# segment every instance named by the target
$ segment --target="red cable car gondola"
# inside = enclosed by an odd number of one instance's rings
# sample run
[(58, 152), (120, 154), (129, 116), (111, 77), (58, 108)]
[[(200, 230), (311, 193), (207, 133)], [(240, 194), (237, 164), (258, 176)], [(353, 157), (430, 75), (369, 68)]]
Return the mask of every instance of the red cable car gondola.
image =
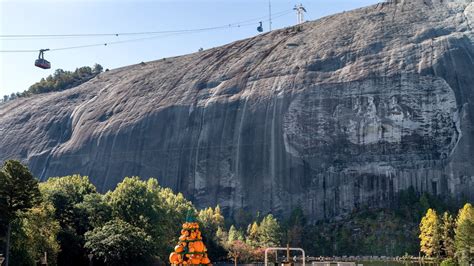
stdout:
[(44, 53), (45, 51), (49, 51), (49, 49), (41, 49), (39, 52), (38, 60), (37, 58), (35, 61), (35, 66), (36, 66), (43, 69), (50, 69), (51, 67), (51, 66), (50, 62), (44, 59)]

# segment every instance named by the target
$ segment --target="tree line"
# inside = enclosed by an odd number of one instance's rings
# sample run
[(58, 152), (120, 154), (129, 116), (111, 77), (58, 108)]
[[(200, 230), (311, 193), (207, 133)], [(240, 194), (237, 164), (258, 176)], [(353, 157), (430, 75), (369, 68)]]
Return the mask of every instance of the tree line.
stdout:
[[(302, 247), (309, 255), (320, 256), (347, 255), (381, 255), (400, 256), (404, 254), (418, 255), (420, 250), (430, 257), (453, 257), (452, 263), (462, 263), (473, 258), (467, 247), (473, 247), (474, 217), (471, 204), (466, 205), (454, 220), (449, 214), (456, 210), (458, 205), (445, 203), (435, 196), (416, 193), (413, 188), (401, 192), (388, 209), (371, 209), (366, 206), (360, 206), (344, 219), (309, 222), (302, 208), (295, 208), (286, 219), (280, 220), (272, 215), (251, 214), (242, 209), (236, 210), (233, 215), (225, 219), (219, 206), (199, 210), (181, 194), (160, 186), (155, 178), (143, 180), (138, 177), (127, 177), (112, 190), (104, 194), (99, 193), (88, 177), (77, 175), (50, 178), (46, 181), (39, 183), (24, 165), (16, 161), (6, 161), (0, 171), (0, 245), (9, 252), (10, 265), (34, 265), (45, 258), (45, 251), (49, 265), (88, 265), (90, 257), (95, 265), (149, 265), (159, 262), (166, 262), (178, 239), (181, 226), (188, 212), (194, 213), (199, 223), (211, 261), (257, 262), (263, 260), (265, 247), (284, 245), (288, 242), (291, 246)], [(432, 213), (446, 211), (442, 218)], [(416, 240), (423, 235), (422, 245)]]
[(26, 90), (22, 92), (13, 93), (9, 95), (4, 95), (0, 102), (6, 102), (17, 98), (26, 97), (38, 94), (65, 90), (79, 85), (93, 78), (99, 74), (103, 71), (103, 67), (99, 64), (95, 64), (92, 68), (88, 66), (80, 67), (73, 71), (66, 71), (62, 69), (56, 69), (54, 73), (44, 78), (32, 85)]
[(280, 226), (278, 221), (270, 214), (252, 223), (251, 237), (232, 226), (227, 232), (225, 221), (219, 206), (198, 210), (180, 193), (174, 193), (171, 189), (161, 187), (156, 179), (142, 180), (138, 177), (127, 177), (112, 190), (104, 194), (99, 193), (87, 177), (78, 175), (50, 178), (45, 182), (39, 183), (24, 165), (17, 161), (5, 161), (0, 171), (0, 223), (3, 241), (6, 248), (10, 265), (34, 265), (44, 259), (46, 253), (48, 265), (88, 265), (90, 256), (95, 265), (150, 265), (157, 262), (165, 262), (178, 239), (180, 228), (189, 211), (194, 212), (201, 225), (205, 243), (213, 260), (225, 259), (236, 242), (248, 238), (250, 247), (257, 248), (277, 244), (280, 240)]

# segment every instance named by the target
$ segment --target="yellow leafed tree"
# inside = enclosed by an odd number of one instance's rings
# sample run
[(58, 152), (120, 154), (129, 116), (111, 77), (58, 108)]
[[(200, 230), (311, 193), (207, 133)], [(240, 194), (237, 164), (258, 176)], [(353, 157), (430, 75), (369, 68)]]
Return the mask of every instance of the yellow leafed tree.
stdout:
[(422, 219), (420, 225), (420, 236), (419, 234), (420, 242), (420, 249), (426, 256), (431, 257), (439, 257), (441, 248), (440, 242), (441, 238), (440, 231), (440, 224), (438, 216), (435, 210), (431, 209), (428, 209), (426, 214)]
[(474, 208), (471, 204), (467, 203), (459, 212), (456, 220), (455, 239), (455, 255), (461, 265), (466, 265), (474, 259)]

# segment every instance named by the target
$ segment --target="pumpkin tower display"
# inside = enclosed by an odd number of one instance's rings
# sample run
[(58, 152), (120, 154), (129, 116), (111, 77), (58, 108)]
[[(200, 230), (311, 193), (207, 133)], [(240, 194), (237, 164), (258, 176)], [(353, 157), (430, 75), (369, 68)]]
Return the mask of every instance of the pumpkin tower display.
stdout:
[(208, 257), (206, 252), (207, 250), (202, 240), (201, 232), (199, 229), (199, 225), (193, 215), (188, 213), (186, 221), (182, 226), (181, 235), (180, 234), (178, 245), (173, 249), (176, 250), (169, 255), (169, 260), (172, 265), (206, 265), (210, 264), (210, 260)]

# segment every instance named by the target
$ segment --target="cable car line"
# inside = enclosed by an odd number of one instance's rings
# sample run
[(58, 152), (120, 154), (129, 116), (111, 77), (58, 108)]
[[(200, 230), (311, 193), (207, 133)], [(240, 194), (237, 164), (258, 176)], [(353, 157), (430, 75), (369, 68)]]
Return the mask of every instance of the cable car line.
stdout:
[[(116, 44), (123, 43), (138, 41), (150, 39), (169, 37), (170, 36), (182, 35), (183, 33), (179, 34), (175, 34), (163, 35), (149, 37), (141, 38), (130, 39), (117, 41), (98, 43), (93, 44), (81, 45), (65, 47), (55, 48), (49, 49), (49, 51), (57, 51), (75, 49), (86, 48), (91, 47), (104, 46)], [(37, 50), (0, 50), (0, 53), (36, 53), (39, 51)]]
[[(189, 30), (185, 32), (183, 31), (179, 32), (171, 33), (167, 35), (160, 35), (148, 37), (139, 38), (122, 40), (115, 41), (83, 45), (72, 46), (68, 47), (53, 48), (49, 49), (50, 52), (55, 51), (86, 48), (90, 47), (105, 46), (116, 44), (132, 42), (152, 39), (161, 38), (172, 36), (181, 35), (200, 32), (205, 31), (201, 29), (202, 30), (194, 31)], [(241, 27), (252, 26), (255, 24), (252, 22), (246, 22), (248, 23), (235, 24), (235, 26), (228, 26), (234, 24), (230, 24), (224, 27), (224, 26), (209, 28), (207, 28), (208, 30), (213, 29), (213, 30), (220, 29), (224, 29), (234, 27)], [(0, 50), (0, 53), (36, 53), (40, 50)], [(286, 15), (293, 12), (292, 10), (273, 17), (273, 19)], [(268, 20), (261, 20), (266, 22)]]
[(152, 39), (161, 38), (179, 35), (183, 35), (185, 33), (180, 33), (176, 34), (163, 35), (148, 37), (131, 39), (116, 41), (101, 43), (91, 44), (87, 45), (83, 45), (67, 47), (55, 48), (51, 49), (51, 51), (57, 51), (75, 49), (93, 47), (100, 46), (104, 46), (116, 44), (132, 42), (137, 41)]
[[(86, 37), (103, 37), (110, 36), (114, 37), (136, 35), (152, 35), (156, 34), (177, 33), (181, 33), (196, 32), (237, 27), (240, 27), (241, 25), (246, 23), (259, 21), (268, 17), (266, 16), (261, 17), (242, 21), (219, 26), (213, 27), (200, 28), (192, 29), (170, 30), (156, 31), (134, 32), (110, 33), (97, 33), (75, 34), (30, 34), (8, 35), (0, 35), (0, 38), (9, 38), (2, 40), (32, 39), (41, 38), (45, 39), (52, 38), (63, 38)], [(286, 10), (271, 14), (276, 16), (285, 15), (292, 12), (291, 10)]]

